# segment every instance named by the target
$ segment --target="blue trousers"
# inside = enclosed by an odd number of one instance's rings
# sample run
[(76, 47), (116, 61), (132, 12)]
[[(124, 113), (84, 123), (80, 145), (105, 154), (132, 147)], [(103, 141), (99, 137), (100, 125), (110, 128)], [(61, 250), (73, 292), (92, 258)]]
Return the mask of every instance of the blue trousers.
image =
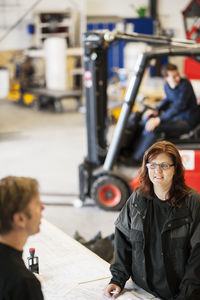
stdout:
[(133, 155), (133, 159), (138, 162), (142, 162), (143, 156), (146, 150), (153, 144), (157, 141), (161, 134), (162, 133), (164, 133), (166, 139), (171, 138), (177, 138), (181, 135), (189, 132), (192, 128), (188, 123), (186, 120), (173, 120), (175, 121), (161, 123), (158, 127), (156, 127), (154, 131), (150, 132), (146, 131), (144, 127), (141, 134), (138, 139), (134, 141), (133, 149), (134, 149)]

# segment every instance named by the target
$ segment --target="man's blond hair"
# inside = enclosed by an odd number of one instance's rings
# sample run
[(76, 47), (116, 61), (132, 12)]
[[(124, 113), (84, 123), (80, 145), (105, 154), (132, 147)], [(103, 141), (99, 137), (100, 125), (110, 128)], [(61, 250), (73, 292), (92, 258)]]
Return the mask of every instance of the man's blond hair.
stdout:
[(0, 234), (6, 234), (12, 229), (13, 215), (18, 212), (25, 212), (27, 207), (31, 200), (38, 192), (38, 183), (36, 179), (25, 177), (8, 176), (0, 180)]

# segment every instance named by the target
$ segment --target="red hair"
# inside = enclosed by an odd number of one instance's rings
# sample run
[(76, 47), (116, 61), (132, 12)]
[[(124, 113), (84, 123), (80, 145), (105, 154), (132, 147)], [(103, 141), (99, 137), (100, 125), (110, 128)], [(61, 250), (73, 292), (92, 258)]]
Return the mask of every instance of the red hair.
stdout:
[(191, 188), (186, 185), (184, 175), (185, 170), (182, 161), (181, 157), (178, 150), (175, 145), (170, 142), (166, 141), (161, 141), (152, 145), (144, 154), (143, 159), (142, 166), (139, 173), (140, 187), (138, 188), (139, 192), (147, 197), (152, 199), (154, 194), (153, 185), (149, 178), (148, 171), (147, 166), (146, 168), (146, 163), (150, 162), (153, 158), (162, 153), (168, 154), (171, 158), (175, 167), (175, 172), (172, 183), (169, 193), (169, 202), (174, 206), (176, 205), (181, 206), (181, 204), (186, 195), (190, 194)]

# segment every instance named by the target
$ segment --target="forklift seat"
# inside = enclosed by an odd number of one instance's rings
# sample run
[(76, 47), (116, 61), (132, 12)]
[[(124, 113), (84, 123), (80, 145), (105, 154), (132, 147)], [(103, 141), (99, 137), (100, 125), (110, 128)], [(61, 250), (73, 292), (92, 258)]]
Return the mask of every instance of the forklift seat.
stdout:
[(196, 149), (200, 149), (200, 124), (197, 125), (197, 126), (188, 133), (182, 135), (178, 138), (169, 138), (165, 137), (165, 139), (167, 139), (173, 143), (178, 147), (182, 149), (191, 149), (195, 150)]

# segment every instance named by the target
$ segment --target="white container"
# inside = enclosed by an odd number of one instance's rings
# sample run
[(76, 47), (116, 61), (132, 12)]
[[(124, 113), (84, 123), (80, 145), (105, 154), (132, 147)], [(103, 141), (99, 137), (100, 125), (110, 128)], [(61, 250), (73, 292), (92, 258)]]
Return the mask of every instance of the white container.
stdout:
[(9, 90), (9, 73), (8, 69), (1, 67), (0, 68), (0, 99), (4, 99), (8, 96)]
[(66, 40), (62, 38), (56, 37), (51, 37), (47, 39), (46, 39), (44, 43), (45, 57), (45, 66), (46, 82), (46, 86), (48, 89), (57, 90), (66, 90), (67, 82), (67, 71), (66, 50)]

